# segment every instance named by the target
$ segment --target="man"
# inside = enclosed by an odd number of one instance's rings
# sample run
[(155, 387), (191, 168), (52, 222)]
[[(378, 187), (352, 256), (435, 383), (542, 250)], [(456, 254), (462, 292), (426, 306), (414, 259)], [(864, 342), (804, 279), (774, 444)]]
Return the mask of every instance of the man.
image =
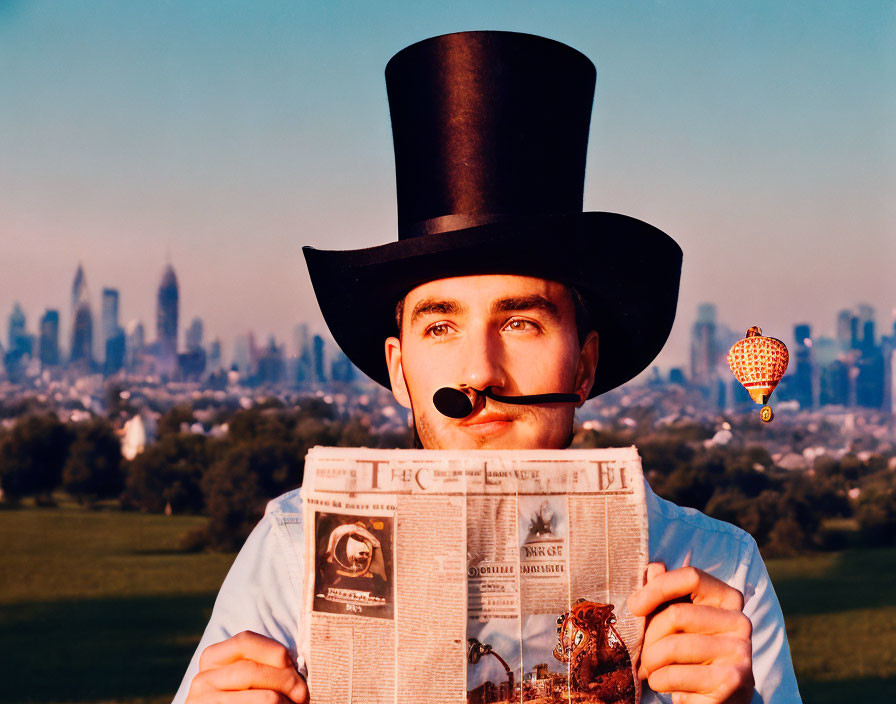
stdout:
[[(386, 73), (395, 142), (399, 219), (399, 242), (352, 252), (305, 251), (316, 294), (333, 336), (353, 362), (374, 379), (391, 387), (398, 402), (410, 409), (423, 448), (561, 448), (570, 444), (575, 405), (566, 403), (511, 405), (484, 396), (486, 388), (505, 396), (564, 392), (585, 400), (635, 377), (652, 361), (666, 340), (674, 318), (682, 253), (671, 238), (644, 222), (612, 213), (582, 213), (584, 163), (596, 71), (588, 59), (565, 45), (535, 36), (498, 32), (469, 32), (433, 38), (404, 49), (389, 62)], [(799, 702), (780, 609), (753, 540), (741, 530), (659, 499), (647, 489), (650, 563), (645, 586), (629, 598), (629, 609), (647, 621), (639, 674), (646, 681), (643, 702)], [(275, 500), (239, 555), (221, 591), (211, 621), (175, 702), (307, 701), (301, 640), (300, 579), (303, 562), (299, 499), (295, 492)], [(465, 418), (451, 418), (436, 410), (433, 394), (444, 386), (467, 392), (474, 404)]]

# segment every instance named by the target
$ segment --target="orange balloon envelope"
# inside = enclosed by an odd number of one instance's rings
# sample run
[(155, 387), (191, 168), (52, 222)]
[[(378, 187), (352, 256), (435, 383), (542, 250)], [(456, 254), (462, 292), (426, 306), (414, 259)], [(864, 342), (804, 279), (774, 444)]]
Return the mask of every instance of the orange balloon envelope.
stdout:
[(730, 369), (738, 380), (746, 389), (756, 404), (766, 404), (773, 391), (785, 373), (789, 360), (789, 355), (786, 345), (778, 339), (762, 336), (759, 326), (753, 326), (747, 330), (745, 338), (735, 343), (729, 351), (727, 359)]

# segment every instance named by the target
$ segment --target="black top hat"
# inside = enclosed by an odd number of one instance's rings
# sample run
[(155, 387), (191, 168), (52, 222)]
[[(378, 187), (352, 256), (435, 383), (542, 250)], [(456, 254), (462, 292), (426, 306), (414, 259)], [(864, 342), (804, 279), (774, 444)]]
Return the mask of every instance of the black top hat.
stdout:
[(682, 253), (672, 238), (647, 223), (620, 214), (582, 211), (586, 150), (595, 79), (595, 67), (583, 54), (559, 42), (528, 34), (487, 31), (450, 34), (421, 41), (397, 53), (385, 68), (395, 147), (399, 234), (397, 242), (359, 250), (331, 251), (303, 248), (319, 305), (336, 342), (359, 368), (381, 384), (390, 386), (382, 342), (395, 332), (395, 303), (414, 287), (439, 278), (488, 273), (521, 274), (559, 281), (575, 286), (583, 296), (600, 336), (600, 353), (593, 396), (620, 385), (645, 369), (660, 351), (672, 327), (677, 301)]

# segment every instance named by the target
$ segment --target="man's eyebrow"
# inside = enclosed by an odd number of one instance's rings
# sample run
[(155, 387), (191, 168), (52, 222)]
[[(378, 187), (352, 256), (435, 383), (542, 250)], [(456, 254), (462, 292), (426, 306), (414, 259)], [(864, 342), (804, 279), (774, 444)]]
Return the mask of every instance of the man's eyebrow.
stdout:
[(465, 310), (464, 306), (455, 300), (450, 299), (432, 298), (425, 298), (418, 302), (413, 309), (410, 320), (411, 325), (420, 318), (428, 314), (451, 315), (457, 315)]
[(529, 295), (510, 297), (500, 299), (494, 302), (491, 307), (493, 313), (497, 313), (520, 312), (530, 310), (539, 310), (544, 312), (554, 319), (559, 318), (559, 310), (556, 304), (540, 294)]

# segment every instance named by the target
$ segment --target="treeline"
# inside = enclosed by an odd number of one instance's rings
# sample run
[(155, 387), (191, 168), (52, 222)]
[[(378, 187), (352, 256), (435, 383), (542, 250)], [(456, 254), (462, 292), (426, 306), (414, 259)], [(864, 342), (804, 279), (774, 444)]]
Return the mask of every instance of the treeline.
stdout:
[[(893, 456), (873, 455), (864, 461), (854, 454), (847, 454), (838, 460), (828, 457), (818, 458), (810, 471), (788, 471), (776, 467), (769, 453), (761, 446), (706, 446), (710, 431), (698, 425), (684, 425), (662, 432), (634, 433), (579, 431), (574, 444), (578, 447), (604, 447), (637, 445), (648, 481), (658, 495), (680, 505), (695, 508), (713, 517), (738, 525), (752, 535), (766, 557), (792, 555), (812, 550), (842, 548), (848, 539), (865, 545), (896, 545), (896, 471), (889, 466)], [(830, 519), (854, 519), (858, 533), (843, 530), (842, 526), (832, 526)]]
[[(5, 506), (14, 506), (29, 496), (39, 504), (51, 504), (60, 488), (87, 507), (112, 500), (128, 511), (208, 515), (208, 524), (186, 538), (184, 548), (237, 549), (258, 521), (269, 499), (301, 485), (305, 453), (315, 445), (385, 447), (408, 447), (407, 433), (373, 434), (362, 417), (338, 418), (332, 406), (314, 398), (288, 408), (278, 402), (226, 414), (227, 433), (220, 438), (184, 431), (196, 422), (191, 407), (173, 407), (158, 420), (158, 439), (130, 462), (121, 458), (119, 440), (108, 420), (97, 418), (85, 423), (63, 424), (52, 414), (24, 416), (0, 436), (0, 486)], [(896, 471), (890, 468), (891, 456), (847, 454), (838, 460), (822, 456), (809, 472), (779, 470), (766, 450), (758, 446), (706, 446), (711, 430), (695, 424), (642, 433), (578, 431), (573, 445), (578, 447), (638, 446), (649, 483), (660, 496), (740, 526), (754, 536), (766, 556), (793, 554), (810, 550), (842, 547), (846, 532), (831, 529), (831, 518), (851, 519), (860, 529), (851, 538), (865, 544), (896, 544)]]
[(110, 424), (98, 418), (85, 423), (62, 424), (53, 413), (24, 416), (17, 421), (12, 429), (0, 435), (0, 486), (5, 504), (14, 506), (27, 497), (33, 497), (39, 505), (52, 505), (54, 491), (62, 488), (81, 503), (90, 505), (100, 500), (119, 496), (124, 486), (124, 479), (120, 442)]
[(181, 430), (195, 422), (191, 407), (172, 407), (158, 422), (158, 439), (131, 461), (122, 459), (119, 439), (108, 421), (97, 418), (87, 423), (63, 424), (52, 414), (26, 416), (0, 436), (0, 486), (5, 504), (13, 507), (29, 496), (42, 505), (53, 504), (53, 493), (61, 489), (88, 507), (104, 499), (117, 499), (123, 509), (160, 513), (208, 515), (208, 525), (186, 538), (184, 548), (232, 550), (238, 548), (261, 517), (267, 501), (302, 484), (305, 453), (314, 445), (386, 447), (407, 447), (407, 433), (372, 434), (362, 418), (338, 419), (332, 406), (314, 398), (287, 409), (277, 402), (236, 412), (227, 419), (228, 432), (221, 438)]

